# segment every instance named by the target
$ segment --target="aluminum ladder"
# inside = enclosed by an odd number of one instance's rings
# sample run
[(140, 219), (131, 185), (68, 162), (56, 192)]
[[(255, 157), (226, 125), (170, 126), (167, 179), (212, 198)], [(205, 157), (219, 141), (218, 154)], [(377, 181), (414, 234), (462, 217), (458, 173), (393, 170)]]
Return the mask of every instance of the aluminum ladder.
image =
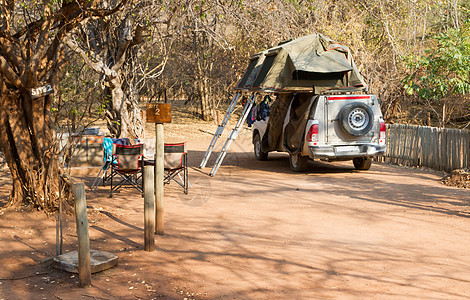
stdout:
[(240, 128), (246, 120), (252, 107), (255, 102), (257, 95), (256, 93), (252, 93), (245, 105), (242, 113), (237, 123), (231, 132), (224, 145), (209, 175), (214, 177), (223, 161), (231, 144), (236, 138), (238, 136)]
[(234, 95), (234, 96), (224, 117), (222, 122), (218, 127), (205, 154), (199, 168), (203, 169), (206, 165), (217, 141), (218, 139), (222, 134), (235, 107), (238, 100), (242, 93), (238, 92)]

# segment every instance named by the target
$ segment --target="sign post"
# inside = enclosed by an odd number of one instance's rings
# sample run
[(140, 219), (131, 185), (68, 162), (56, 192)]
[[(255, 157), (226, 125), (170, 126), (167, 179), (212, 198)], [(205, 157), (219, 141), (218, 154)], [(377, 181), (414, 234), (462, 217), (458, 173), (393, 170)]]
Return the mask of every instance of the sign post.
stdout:
[(155, 250), (155, 242), (154, 238), (155, 226), (155, 205), (154, 182), (155, 184), (154, 175), (154, 167), (150, 166), (144, 166), (144, 247), (145, 251), (151, 252)]
[(155, 231), (157, 235), (164, 235), (164, 192), (163, 188), (164, 182), (164, 136), (163, 123), (171, 123), (171, 104), (163, 103), (147, 103), (147, 122), (155, 123), (156, 144), (155, 165), (155, 190), (156, 212), (156, 222)]
[(164, 233), (164, 175), (164, 136), (163, 123), (155, 123), (156, 133), (156, 154), (155, 159), (156, 177), (155, 181), (156, 187), (155, 193), (156, 205), (156, 226), (155, 230), (157, 235), (163, 235)]
[(72, 191), (75, 202), (76, 223), (78, 240), (78, 260), (79, 282), (80, 286), (82, 287), (91, 286), (91, 276), (90, 253), (90, 246), (88, 226), (88, 222), (86, 200), (84, 184), (82, 183), (75, 183), (72, 187)]

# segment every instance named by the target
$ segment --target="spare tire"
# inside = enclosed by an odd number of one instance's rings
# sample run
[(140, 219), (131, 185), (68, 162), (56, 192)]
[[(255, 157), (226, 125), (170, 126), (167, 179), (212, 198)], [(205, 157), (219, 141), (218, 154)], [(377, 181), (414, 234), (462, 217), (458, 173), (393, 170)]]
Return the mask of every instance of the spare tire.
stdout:
[(360, 102), (353, 102), (345, 106), (340, 110), (338, 119), (341, 127), (346, 133), (352, 136), (363, 136), (371, 130), (373, 126), (374, 115), (372, 110), (370, 106), (364, 103)]

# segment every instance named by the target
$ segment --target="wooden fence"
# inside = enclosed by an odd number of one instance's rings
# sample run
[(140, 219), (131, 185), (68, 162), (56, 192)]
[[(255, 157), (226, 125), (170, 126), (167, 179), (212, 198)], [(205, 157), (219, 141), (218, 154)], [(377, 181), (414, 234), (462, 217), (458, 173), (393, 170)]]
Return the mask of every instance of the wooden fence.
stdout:
[(387, 150), (386, 154), (378, 158), (379, 161), (389, 162), (395, 164), (420, 167), (428, 167), (437, 170), (443, 170), (449, 172), (456, 169), (468, 169), (470, 158), (470, 130), (446, 129), (441, 129), (433, 127), (409, 125), (403, 124), (391, 124), (387, 126)]

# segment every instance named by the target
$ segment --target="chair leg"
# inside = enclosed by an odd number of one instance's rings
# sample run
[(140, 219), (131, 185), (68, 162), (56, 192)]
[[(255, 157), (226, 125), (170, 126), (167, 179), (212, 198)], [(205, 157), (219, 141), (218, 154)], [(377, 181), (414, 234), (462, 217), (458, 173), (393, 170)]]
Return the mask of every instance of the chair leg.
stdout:
[(104, 176), (102, 181), (102, 185), (105, 186), (105, 182), (107, 179), (107, 175), (108, 177), (107, 172), (107, 170), (104, 171)]
[(111, 184), (110, 193), (109, 197), (112, 198), (113, 184), (114, 171), (112, 169), (111, 173), (110, 178), (111, 176), (110, 180), (111, 178)]
[(101, 168), (98, 174), (95, 178), (91, 186), (91, 190), (94, 191), (95, 191), (100, 183), (101, 180), (102, 182), (103, 176), (101, 176), (102, 171), (103, 173), (103, 168)]
[[(188, 177), (187, 158), (187, 155), (185, 154), (182, 159), (182, 165), (183, 166), (178, 169), (167, 169), (164, 171), (165, 175), (164, 180), (164, 184), (168, 184), (172, 181), (176, 182), (179, 186), (183, 188), (184, 193), (187, 194), (189, 189), (190, 185)], [(178, 176), (178, 178), (175, 177)]]
[(188, 177), (188, 173), (187, 160), (187, 156), (185, 153), (184, 158), (183, 174), (184, 178), (184, 193), (187, 194), (188, 194), (188, 182), (189, 184)]
[[(143, 196), (143, 188), (142, 190), (143, 183), (138, 184), (140, 183), (137, 181), (142, 180), (143, 182), (142, 174), (138, 174), (134, 173), (135, 174), (129, 174), (117, 172), (113, 172), (115, 176), (117, 174), (122, 178), (120, 182), (115, 185), (112, 184), (111, 189), (110, 196), (112, 196), (112, 192), (114, 191), (114, 192), (118, 190), (126, 183), (130, 184), (130, 185), (138, 190)], [(113, 179), (114, 175), (110, 178)]]

